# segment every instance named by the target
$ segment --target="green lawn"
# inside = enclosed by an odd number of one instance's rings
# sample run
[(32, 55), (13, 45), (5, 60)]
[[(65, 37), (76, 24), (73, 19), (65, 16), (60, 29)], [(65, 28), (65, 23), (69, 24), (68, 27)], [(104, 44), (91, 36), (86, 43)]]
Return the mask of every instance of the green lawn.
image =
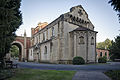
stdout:
[(75, 71), (63, 71), (49, 70), (45, 70), (31, 69), (18, 69), (16, 72), (15, 76), (13, 76), (13, 77), (6, 80), (72, 80), (73, 75), (74, 77)]
[(105, 72), (105, 74), (113, 80), (120, 80), (120, 70), (112, 70)]

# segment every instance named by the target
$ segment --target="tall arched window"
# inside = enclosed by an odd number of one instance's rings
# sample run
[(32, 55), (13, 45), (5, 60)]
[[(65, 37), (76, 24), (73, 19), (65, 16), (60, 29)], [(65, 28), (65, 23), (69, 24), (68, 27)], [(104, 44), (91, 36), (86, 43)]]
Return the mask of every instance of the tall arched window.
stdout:
[(107, 52), (105, 52), (105, 56), (107, 56)]
[(54, 43), (50, 42), (50, 52), (52, 52), (52, 48), (53, 44)]
[(47, 54), (47, 46), (45, 46), (45, 50), (44, 53)]
[(52, 27), (52, 36), (55, 36), (54, 31), (54, 27)]
[(79, 38), (79, 44), (84, 44), (84, 38), (85, 37), (81, 36)]
[(100, 52), (100, 57), (102, 57), (102, 52)]
[(94, 45), (94, 39), (95, 38), (91, 37), (91, 45)]
[(43, 41), (45, 41), (45, 33), (43, 33)]

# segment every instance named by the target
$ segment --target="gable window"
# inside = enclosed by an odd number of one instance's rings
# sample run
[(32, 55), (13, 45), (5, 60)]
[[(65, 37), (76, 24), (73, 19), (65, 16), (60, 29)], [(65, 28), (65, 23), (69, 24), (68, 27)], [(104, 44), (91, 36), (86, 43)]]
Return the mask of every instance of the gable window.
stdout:
[(45, 46), (45, 50), (44, 53), (47, 54), (47, 46)]
[(94, 45), (94, 38), (92, 36), (91, 41), (91, 45)]
[(79, 38), (79, 44), (84, 44), (84, 37), (82, 36), (80, 37)]
[(83, 15), (82, 10), (79, 10), (78, 12), (79, 16)]

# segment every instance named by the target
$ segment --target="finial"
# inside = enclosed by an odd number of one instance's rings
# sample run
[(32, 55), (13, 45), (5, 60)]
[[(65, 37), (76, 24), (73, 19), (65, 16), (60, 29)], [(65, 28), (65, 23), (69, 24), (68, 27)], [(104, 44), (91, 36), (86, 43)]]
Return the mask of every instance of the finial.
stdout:
[(24, 30), (24, 36), (26, 36), (26, 30)]

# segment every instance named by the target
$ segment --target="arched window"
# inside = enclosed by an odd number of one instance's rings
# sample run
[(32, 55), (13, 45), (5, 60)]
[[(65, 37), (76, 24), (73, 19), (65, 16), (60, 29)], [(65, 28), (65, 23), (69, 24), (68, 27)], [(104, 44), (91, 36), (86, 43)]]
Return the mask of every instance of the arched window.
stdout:
[(105, 52), (105, 56), (107, 56), (107, 52)]
[(44, 53), (47, 54), (47, 46), (45, 46), (45, 50)]
[(100, 52), (100, 57), (102, 57), (102, 52)]
[(32, 55), (32, 49), (31, 51), (31, 57)]
[(80, 37), (79, 38), (79, 44), (84, 44), (84, 37), (82, 36)]
[(45, 41), (45, 34), (43, 32), (43, 41)]
[(94, 45), (94, 39), (95, 38), (91, 37), (91, 45)]
[(50, 42), (50, 52), (52, 52), (52, 48), (53, 44), (54, 43)]

